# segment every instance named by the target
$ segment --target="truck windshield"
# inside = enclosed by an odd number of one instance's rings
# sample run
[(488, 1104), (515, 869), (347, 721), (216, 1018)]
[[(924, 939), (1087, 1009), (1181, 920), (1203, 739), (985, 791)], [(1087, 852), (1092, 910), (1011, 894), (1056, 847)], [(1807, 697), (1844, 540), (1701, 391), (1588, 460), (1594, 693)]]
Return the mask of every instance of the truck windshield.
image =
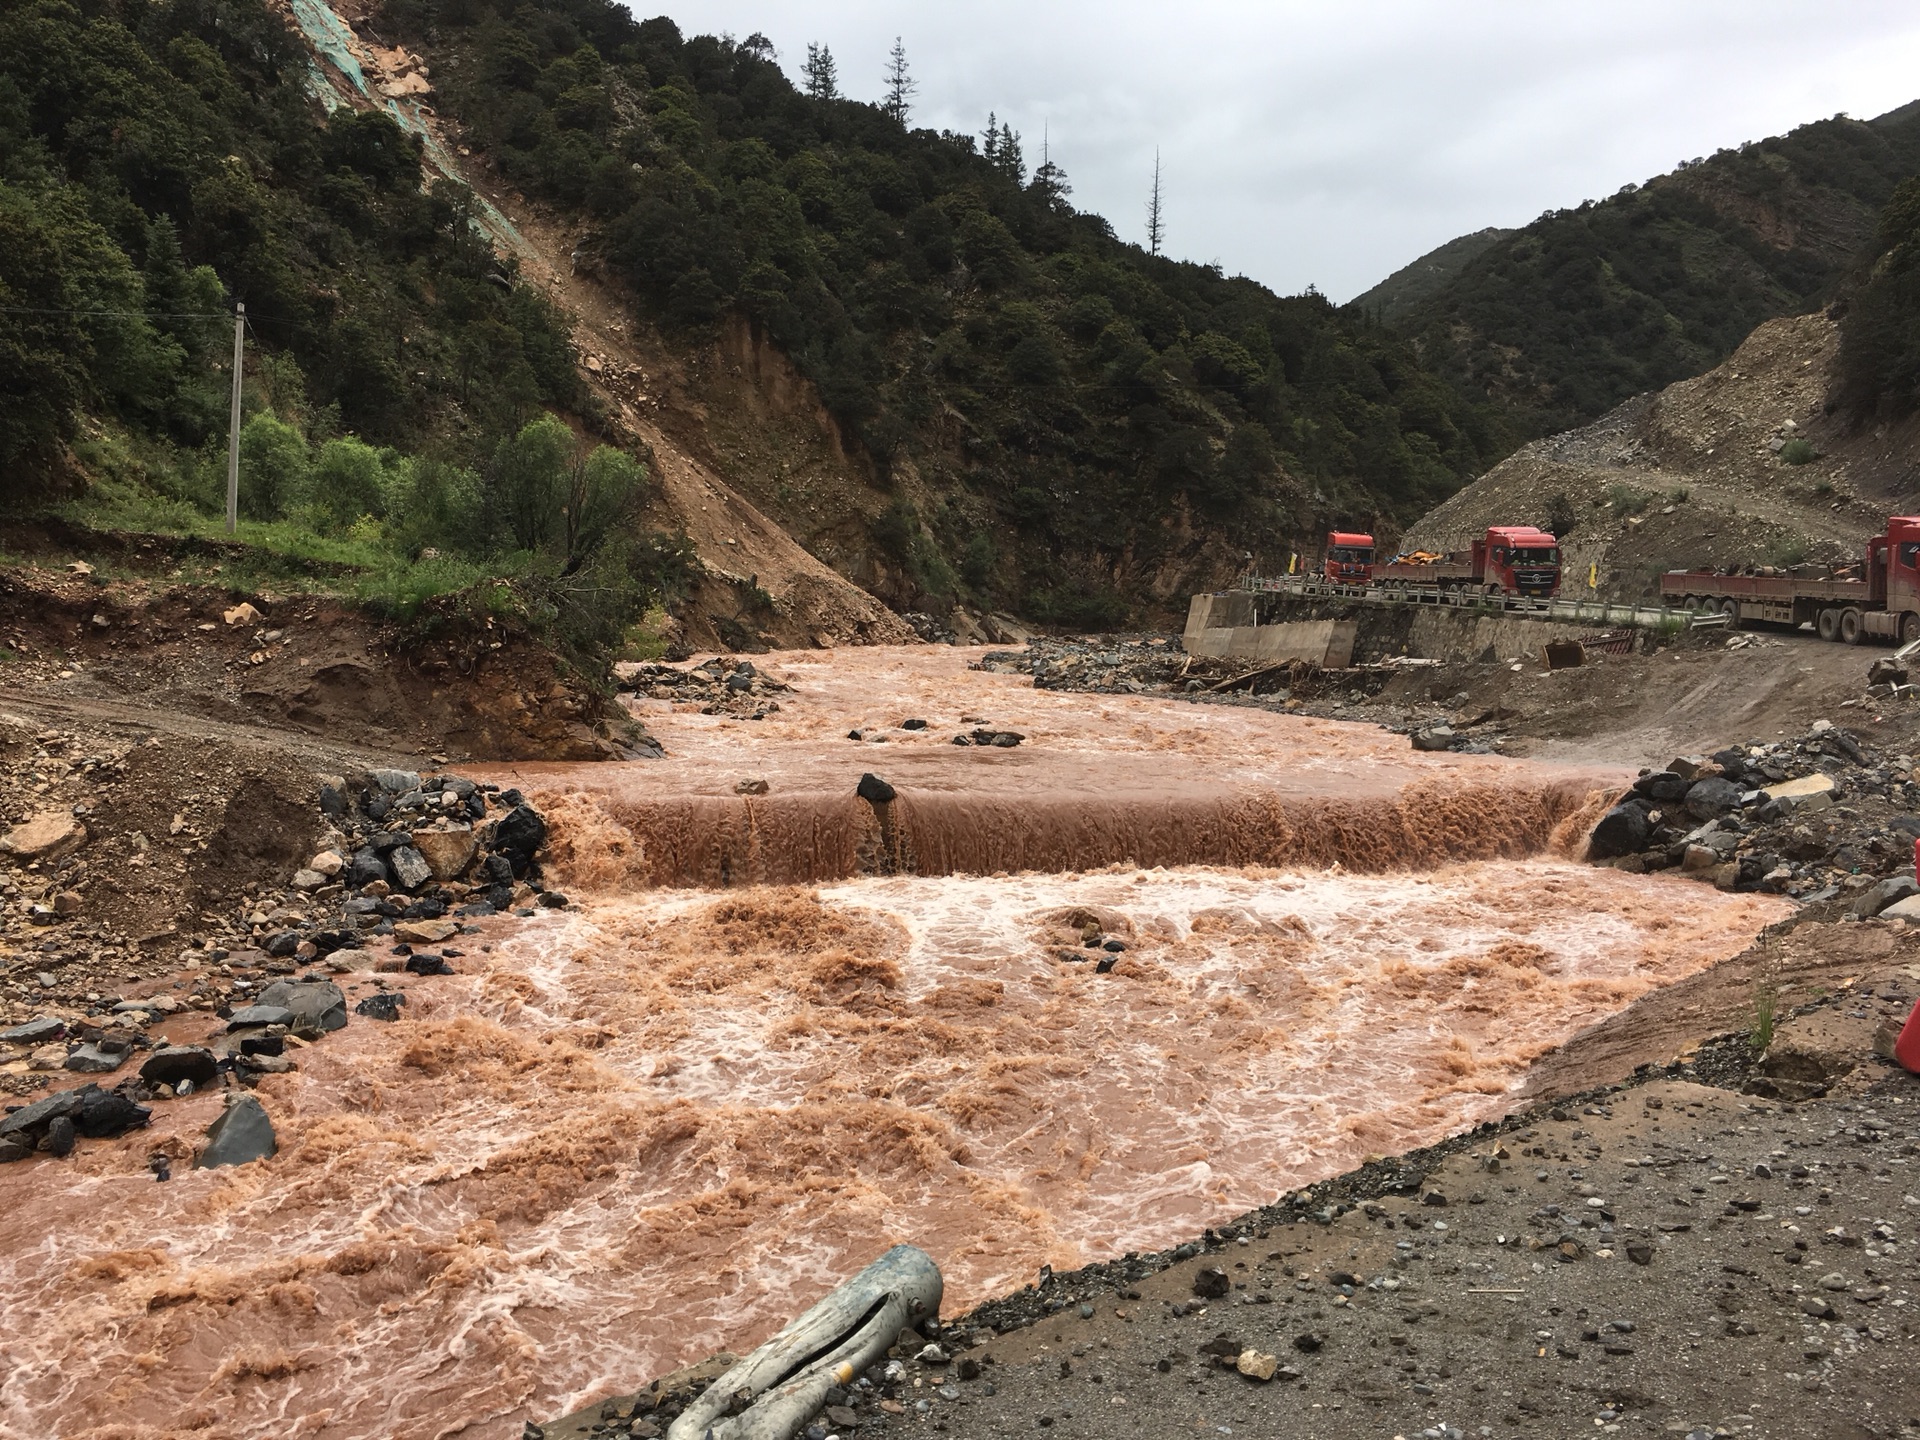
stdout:
[(1557, 548), (1516, 548), (1511, 552), (1512, 563), (1524, 565), (1537, 565), (1558, 564), (1560, 556)]
[(1343, 547), (1335, 547), (1329, 551), (1328, 559), (1335, 563), (1363, 564), (1372, 562), (1372, 552), (1366, 549)]

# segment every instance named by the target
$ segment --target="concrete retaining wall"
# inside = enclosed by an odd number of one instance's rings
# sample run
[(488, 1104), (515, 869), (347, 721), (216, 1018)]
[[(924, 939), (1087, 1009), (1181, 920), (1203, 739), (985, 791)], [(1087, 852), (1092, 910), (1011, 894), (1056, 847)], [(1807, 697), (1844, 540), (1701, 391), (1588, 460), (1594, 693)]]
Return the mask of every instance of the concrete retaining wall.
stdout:
[(1235, 592), (1192, 598), (1184, 642), (1190, 654), (1271, 663), (1293, 658), (1312, 659), (1327, 668), (1372, 663), (1400, 655), (1447, 660), (1474, 660), (1488, 653), (1501, 660), (1520, 658), (1539, 663), (1548, 642), (1592, 637), (1602, 627), (1574, 622), (1527, 619), (1435, 606), (1382, 606), (1349, 600)]
[(1251, 665), (1275, 665), (1296, 659), (1310, 661), (1324, 668), (1344, 668), (1353, 663), (1353, 652), (1359, 629), (1358, 620), (1330, 618), (1260, 624), (1256, 595), (1230, 592), (1218, 595), (1195, 595), (1192, 600), (1183, 642), (1186, 652), (1199, 657), (1243, 661)]

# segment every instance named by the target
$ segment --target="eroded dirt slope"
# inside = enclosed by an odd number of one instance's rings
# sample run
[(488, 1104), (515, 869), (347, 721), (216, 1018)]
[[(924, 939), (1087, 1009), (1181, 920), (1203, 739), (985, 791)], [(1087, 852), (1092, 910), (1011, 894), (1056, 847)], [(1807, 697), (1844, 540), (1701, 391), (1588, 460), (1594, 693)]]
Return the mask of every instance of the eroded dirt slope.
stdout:
[[(433, 109), (432, 68), (407, 50), (382, 44), (368, 5), (343, 2), (336, 11), (315, 0), (290, 10), (289, 17), (306, 38), (338, 104), (387, 110), (406, 127), (423, 135), (432, 168), (475, 189), (485, 202), (481, 216), (501, 252), (516, 259), (522, 282), (538, 286), (570, 316), (583, 377), (605, 403), (620, 443), (649, 451), (658, 488), (650, 519), (657, 527), (685, 532), (700, 560), (701, 573), (680, 614), (685, 642), (696, 648), (761, 648), (911, 642), (916, 636), (889, 608), (812, 554), (729, 483), (697, 402), (686, 401), (687, 389), (611, 288), (596, 281), (578, 253), (582, 241), (507, 186), (444, 125)], [(802, 395), (781, 409), (808, 408)]]
[[(1660, 572), (1671, 568), (1857, 561), (1867, 537), (1877, 533), (1887, 514), (1912, 508), (1920, 494), (1920, 426), (1853, 428), (1825, 411), (1839, 327), (1822, 313), (1770, 321), (1756, 329), (1730, 360), (1701, 376), (1631, 400), (1590, 426), (1530, 444), (1418, 522), (1402, 542), (1407, 548), (1460, 549), (1491, 523), (1536, 523), (1556, 527), (1566, 559), (1566, 594), (1585, 593), (1590, 567), (1598, 567), (1598, 594), (1623, 600), (1658, 596)], [(1794, 438), (1812, 444), (1818, 458), (1794, 465), (1778, 453)]]

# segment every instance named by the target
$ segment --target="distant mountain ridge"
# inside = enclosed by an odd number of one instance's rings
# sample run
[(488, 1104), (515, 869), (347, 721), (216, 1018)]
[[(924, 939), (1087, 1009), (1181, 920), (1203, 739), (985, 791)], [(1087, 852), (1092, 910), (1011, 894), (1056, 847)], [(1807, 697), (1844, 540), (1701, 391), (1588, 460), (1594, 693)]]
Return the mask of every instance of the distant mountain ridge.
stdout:
[(1447, 373), (1469, 396), (1496, 404), (1515, 444), (1590, 422), (1629, 397), (1703, 372), (1722, 362), (1762, 321), (1817, 308), (1829, 301), (1871, 237), (1879, 211), (1902, 179), (1920, 172), (1920, 101), (1865, 122), (1839, 115), (1699, 160), (1603, 200), (1549, 213), (1484, 245), (1485, 231), (1462, 237), (1400, 271), (1352, 303), (1416, 342), (1425, 362)]
[(1491, 227), (1450, 240), (1401, 268), (1349, 303), (1389, 326), (1399, 322), (1421, 304), (1438, 294), (1472, 262), (1496, 244), (1517, 233), (1510, 229)]

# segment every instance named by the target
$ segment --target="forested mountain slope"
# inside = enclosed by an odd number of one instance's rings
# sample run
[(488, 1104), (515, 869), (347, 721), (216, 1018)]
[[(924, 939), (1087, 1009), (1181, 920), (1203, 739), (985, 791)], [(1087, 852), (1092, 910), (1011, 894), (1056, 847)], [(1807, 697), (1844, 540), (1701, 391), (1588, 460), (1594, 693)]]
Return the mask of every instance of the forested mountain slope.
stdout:
[[(685, 379), (769, 346), (816, 392), (860, 486), (805, 482), (787, 456), (742, 440), (709, 447), (733, 484), (896, 606), (933, 609), (957, 599), (1062, 623), (1097, 624), (1184, 602), (1185, 588), (1229, 576), (1250, 550), (1269, 559), (1331, 516), (1404, 523), (1485, 467), (1494, 442), (1475, 409), (1422, 367), (1407, 344), (1312, 295), (1293, 297), (1119, 242), (1105, 220), (1075, 211), (1058, 168), (1027, 169), (1016, 135), (1000, 129), (991, 144), (907, 125), (878, 106), (800, 92), (765, 41), (683, 37), (669, 19), (637, 21), (608, 0), (559, 0), (543, 9), (397, 0), (361, 19), (360, 33), (428, 57), (441, 119), (491, 172), (581, 237), (579, 265), (628, 302)], [(689, 380), (687, 411), (729, 409)]]
[(1416, 339), (1427, 361), (1442, 368), (1468, 393), (1498, 405), (1515, 441), (1541, 436), (1593, 420), (1627, 398), (1703, 372), (1722, 362), (1759, 323), (1773, 316), (1802, 313), (1829, 301), (1874, 232), (1876, 218), (1901, 179), (1920, 172), (1920, 103), (1867, 122), (1839, 116), (1699, 160), (1608, 199), (1545, 215), (1478, 254), (1438, 290), (1392, 318), (1397, 330)]

